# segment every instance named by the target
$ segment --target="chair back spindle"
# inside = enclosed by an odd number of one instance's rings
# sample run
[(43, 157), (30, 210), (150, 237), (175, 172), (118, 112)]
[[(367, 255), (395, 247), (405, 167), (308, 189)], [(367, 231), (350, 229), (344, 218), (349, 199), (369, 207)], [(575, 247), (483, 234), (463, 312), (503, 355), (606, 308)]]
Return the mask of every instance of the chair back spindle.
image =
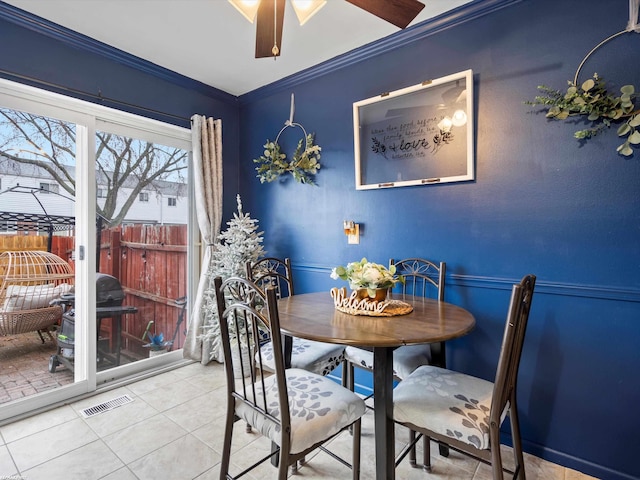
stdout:
[(278, 298), (284, 298), (294, 295), (293, 279), (290, 258), (285, 258), (284, 260), (272, 257), (265, 257), (254, 263), (248, 262), (246, 263), (247, 278), (252, 281), (260, 288), (264, 291), (269, 287), (275, 287)]
[(397, 287), (404, 294), (408, 294), (416, 296), (436, 298), (437, 300), (444, 301), (444, 292), (446, 268), (446, 262), (440, 262), (439, 264), (420, 258), (410, 258), (397, 261), (391, 259), (389, 264), (395, 266), (396, 270), (396, 274), (404, 276), (405, 284), (400, 283)]
[[(285, 364), (282, 354), (274, 354), (281, 416), (275, 419), (269, 412), (274, 406), (268, 408), (265, 384), (264, 379), (272, 375), (272, 371), (266, 368), (255, 339), (260, 338), (260, 329), (266, 329), (271, 332), (280, 332), (276, 302), (278, 297), (275, 288), (270, 287), (264, 292), (250, 281), (235, 276), (223, 282), (219, 276), (214, 281), (220, 324), (227, 386), (228, 398), (233, 398), (256, 410), (276, 423), (285, 431), (290, 423), (286, 381), (284, 374)], [(282, 352), (281, 335), (271, 335), (275, 352)], [(243, 375), (234, 375), (239, 370)]]
[[(266, 291), (250, 280), (234, 277), (224, 280), (216, 276), (214, 285), (223, 350), (227, 387), (227, 409), (220, 472), (221, 478), (238, 478), (269, 459), (278, 467), (277, 479), (286, 480), (289, 466), (294, 471), (305, 456), (345, 429), (353, 427), (353, 450), (352, 479), (359, 479), (360, 445), (360, 419), (366, 408), (363, 400), (329, 379), (305, 370), (285, 367), (278, 309), (278, 294), (276, 286), (266, 281)], [(272, 441), (271, 451), (236, 476), (229, 475), (234, 423), (240, 420)], [(269, 334), (272, 344), (272, 358), (268, 359), (262, 354), (259, 342), (263, 331)], [(332, 454), (345, 465), (349, 465), (344, 459)], [(238, 368), (243, 375), (234, 375)]]

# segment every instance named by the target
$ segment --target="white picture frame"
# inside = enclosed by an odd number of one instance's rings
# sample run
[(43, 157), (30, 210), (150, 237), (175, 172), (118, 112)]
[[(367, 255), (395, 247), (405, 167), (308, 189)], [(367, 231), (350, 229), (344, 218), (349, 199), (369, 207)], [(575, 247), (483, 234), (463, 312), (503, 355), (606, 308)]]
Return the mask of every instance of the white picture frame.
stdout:
[(412, 86), (353, 103), (355, 170), (356, 189), (361, 190), (470, 181), (475, 179), (474, 155), (473, 75), (470, 69)]

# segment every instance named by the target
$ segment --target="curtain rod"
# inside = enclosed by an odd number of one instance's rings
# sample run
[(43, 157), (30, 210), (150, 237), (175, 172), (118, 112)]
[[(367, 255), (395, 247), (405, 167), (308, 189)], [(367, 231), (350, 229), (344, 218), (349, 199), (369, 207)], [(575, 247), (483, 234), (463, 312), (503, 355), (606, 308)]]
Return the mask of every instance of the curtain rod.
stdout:
[(49, 82), (33, 77), (20, 74), (11, 71), (0, 69), (0, 74), (5, 75), (41, 85), (50, 87), (99, 100), (108, 102), (122, 106), (133, 108), (147, 112), (173, 118), (184, 121), (190, 121), (190, 118), (183, 117), (142, 106), (103, 96), (99, 90), (98, 94), (91, 93)]

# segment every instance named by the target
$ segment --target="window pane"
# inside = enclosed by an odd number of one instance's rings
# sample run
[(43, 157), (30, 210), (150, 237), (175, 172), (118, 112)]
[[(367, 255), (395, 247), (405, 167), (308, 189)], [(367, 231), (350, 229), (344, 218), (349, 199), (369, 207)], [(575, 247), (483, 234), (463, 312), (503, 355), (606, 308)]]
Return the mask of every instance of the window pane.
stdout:
[[(37, 393), (54, 389), (74, 382), (73, 366), (75, 327), (72, 301), (67, 302), (58, 307), (49, 305), (52, 300), (61, 300), (74, 283), (73, 272), (76, 266), (72, 256), (75, 246), (75, 151), (76, 125), (65, 121), (0, 107), (0, 175), (2, 179), (2, 191), (0, 197), (0, 272), (21, 263), (8, 285), (0, 286), (0, 334), (0, 363), (5, 374), (0, 382), (0, 404), (26, 398)], [(63, 269), (71, 273), (60, 274)]]
[[(103, 319), (100, 323), (101, 351), (106, 352), (105, 361), (97, 366), (99, 370), (140, 360), (155, 354), (156, 348), (166, 346), (168, 350), (182, 348), (186, 323), (184, 306), (179, 299), (186, 296), (187, 282), (187, 169), (188, 151), (124, 135), (98, 131), (96, 135), (96, 156), (97, 189), (105, 195), (97, 199), (98, 210), (104, 223), (101, 238), (99, 272), (114, 278), (112, 285), (119, 290), (116, 305), (107, 305), (99, 312)], [(97, 284), (97, 299), (104, 295), (105, 301), (109, 295)], [(173, 200), (175, 206), (167, 208)], [(148, 345), (154, 341), (161, 345)]]

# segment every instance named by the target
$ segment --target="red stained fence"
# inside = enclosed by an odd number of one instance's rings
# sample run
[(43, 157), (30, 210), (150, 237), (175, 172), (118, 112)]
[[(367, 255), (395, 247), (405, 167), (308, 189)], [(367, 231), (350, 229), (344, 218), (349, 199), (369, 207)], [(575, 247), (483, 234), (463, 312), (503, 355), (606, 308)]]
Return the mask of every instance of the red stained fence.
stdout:
[[(183, 348), (185, 330), (188, 322), (188, 312), (184, 312), (183, 322), (176, 331), (181, 309), (175, 300), (187, 296), (187, 225), (173, 225), (167, 226), (138, 224), (121, 226), (101, 231), (98, 271), (117, 277), (126, 295), (122, 305), (136, 306), (138, 313), (122, 316), (122, 352), (146, 357), (149, 351), (141, 346), (148, 341), (141, 339), (149, 321), (154, 320), (150, 332), (163, 333), (166, 340), (172, 339), (175, 333), (173, 349)], [(47, 237), (31, 235), (1, 235), (0, 240), (0, 251), (35, 250), (47, 250)], [(52, 252), (67, 261), (73, 266), (74, 237), (54, 236), (52, 240)], [(105, 319), (101, 324), (101, 335), (111, 337), (111, 322)]]
[[(145, 342), (142, 337), (149, 322), (154, 321), (150, 331), (157, 334), (162, 333), (167, 341), (175, 336), (173, 349), (181, 348), (184, 342), (184, 333), (187, 324), (186, 311), (183, 323), (176, 329), (182, 307), (176, 305), (176, 300), (187, 295), (187, 225), (158, 226), (135, 224), (102, 231), (100, 250), (100, 272), (109, 274), (119, 279), (126, 296), (123, 305), (135, 306), (138, 310), (137, 314), (125, 315), (122, 320), (122, 350), (146, 356), (146, 351), (140, 346)], [(108, 327), (110, 322), (103, 322), (103, 328)]]

